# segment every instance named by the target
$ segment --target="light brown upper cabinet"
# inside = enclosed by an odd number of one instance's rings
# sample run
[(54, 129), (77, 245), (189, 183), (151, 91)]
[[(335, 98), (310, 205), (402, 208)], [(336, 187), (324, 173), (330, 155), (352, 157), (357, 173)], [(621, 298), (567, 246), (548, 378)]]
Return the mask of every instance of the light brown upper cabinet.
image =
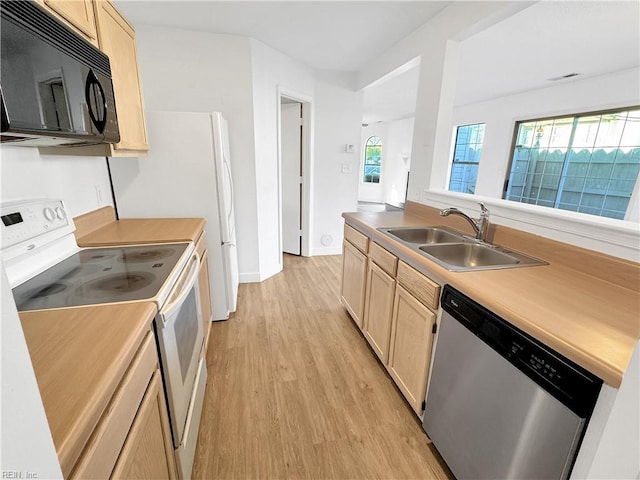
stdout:
[(139, 73), (136, 42), (134, 29), (110, 2), (99, 0), (94, 3), (100, 49), (110, 58), (114, 91), (121, 140), (113, 146), (112, 156), (136, 156), (148, 152), (148, 147), (143, 109), (143, 103)]
[(98, 47), (98, 41), (93, 2), (92, 0), (38, 0), (38, 3), (43, 6), (57, 18), (77, 32), (93, 45)]
[(87, 146), (55, 147), (40, 148), (40, 152), (46, 154), (121, 157), (136, 157), (145, 156), (148, 151), (148, 144), (144, 116), (144, 106), (140, 81), (135, 32), (133, 28), (109, 0), (77, 1), (40, 0), (46, 3), (46, 7), (54, 13), (58, 10), (81, 11), (80, 4), (92, 5), (92, 11), (86, 15), (95, 18), (95, 30), (99, 49), (109, 57), (120, 136), (120, 142), (116, 144), (104, 144)]

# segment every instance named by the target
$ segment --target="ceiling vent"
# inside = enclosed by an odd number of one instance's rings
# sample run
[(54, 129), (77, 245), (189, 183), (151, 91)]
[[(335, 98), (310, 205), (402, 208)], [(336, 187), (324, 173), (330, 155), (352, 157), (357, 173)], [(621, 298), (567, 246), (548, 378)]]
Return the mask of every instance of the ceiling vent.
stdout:
[(549, 81), (557, 81), (574, 77), (575, 77), (581, 74), (579, 73), (571, 73), (564, 75), (547, 79)]

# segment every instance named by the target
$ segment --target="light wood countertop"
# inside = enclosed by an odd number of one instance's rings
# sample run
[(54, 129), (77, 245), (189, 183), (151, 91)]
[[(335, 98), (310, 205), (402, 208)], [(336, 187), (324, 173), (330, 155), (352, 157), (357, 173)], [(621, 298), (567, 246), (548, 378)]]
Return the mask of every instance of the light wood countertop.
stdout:
[[(507, 269), (466, 272), (454, 272), (446, 270), (409, 247), (376, 230), (381, 227), (423, 225), (444, 225), (460, 229), (460, 224), (449, 223), (447, 219), (429, 216), (427, 208), (422, 211), (409, 208), (410, 212), (343, 213), (346, 222), (436, 281), (450, 284), (487, 308), (601, 378), (612, 387), (619, 387), (640, 334), (640, 265), (531, 235), (530, 245), (521, 244), (522, 249), (509, 242), (509, 228), (497, 226), (495, 243), (528, 253), (549, 262), (549, 265)], [(537, 251), (531, 251), (535, 243)], [(563, 263), (565, 257), (571, 260)]]
[(80, 247), (91, 247), (117, 245), (128, 245), (142, 243), (184, 242), (197, 240), (205, 225), (205, 220), (201, 218), (146, 218), (144, 219), (128, 219), (114, 220), (95, 230), (83, 235), (76, 234), (77, 242)]
[(130, 303), (23, 312), (19, 313), (27, 345), (63, 474), (67, 478), (138, 349), (152, 322), (157, 310), (154, 303)]

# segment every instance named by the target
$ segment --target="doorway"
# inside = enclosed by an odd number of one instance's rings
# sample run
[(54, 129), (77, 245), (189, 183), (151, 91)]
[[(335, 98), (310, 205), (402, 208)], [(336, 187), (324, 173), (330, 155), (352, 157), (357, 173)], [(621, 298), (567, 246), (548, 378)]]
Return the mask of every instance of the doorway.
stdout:
[(280, 202), (279, 221), (281, 266), (285, 267), (281, 256), (288, 254), (306, 256), (310, 256), (311, 194), (311, 138), (310, 134), (311, 98), (296, 93), (279, 89), (278, 94), (278, 123), (279, 179), (279, 196)]
[(303, 132), (302, 111), (302, 103), (281, 97), (280, 137), (281, 143), (281, 190), (282, 202), (281, 206), (282, 224), (282, 252), (295, 255), (301, 255), (302, 231), (302, 136)]
[(388, 205), (403, 208), (406, 198), (413, 143), (414, 123), (420, 74), (420, 58), (416, 57), (380, 78), (363, 89), (363, 111), (361, 143), (365, 153), (361, 158), (358, 197), (359, 202), (377, 203), (381, 206)]

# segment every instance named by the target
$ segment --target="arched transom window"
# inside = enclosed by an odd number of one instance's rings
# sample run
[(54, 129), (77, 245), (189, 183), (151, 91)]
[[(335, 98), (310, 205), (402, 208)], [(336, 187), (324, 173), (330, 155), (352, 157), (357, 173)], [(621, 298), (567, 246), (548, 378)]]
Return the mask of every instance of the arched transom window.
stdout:
[(382, 142), (380, 138), (376, 136), (372, 136), (367, 139), (365, 146), (364, 154), (363, 183), (380, 183), (382, 150)]

